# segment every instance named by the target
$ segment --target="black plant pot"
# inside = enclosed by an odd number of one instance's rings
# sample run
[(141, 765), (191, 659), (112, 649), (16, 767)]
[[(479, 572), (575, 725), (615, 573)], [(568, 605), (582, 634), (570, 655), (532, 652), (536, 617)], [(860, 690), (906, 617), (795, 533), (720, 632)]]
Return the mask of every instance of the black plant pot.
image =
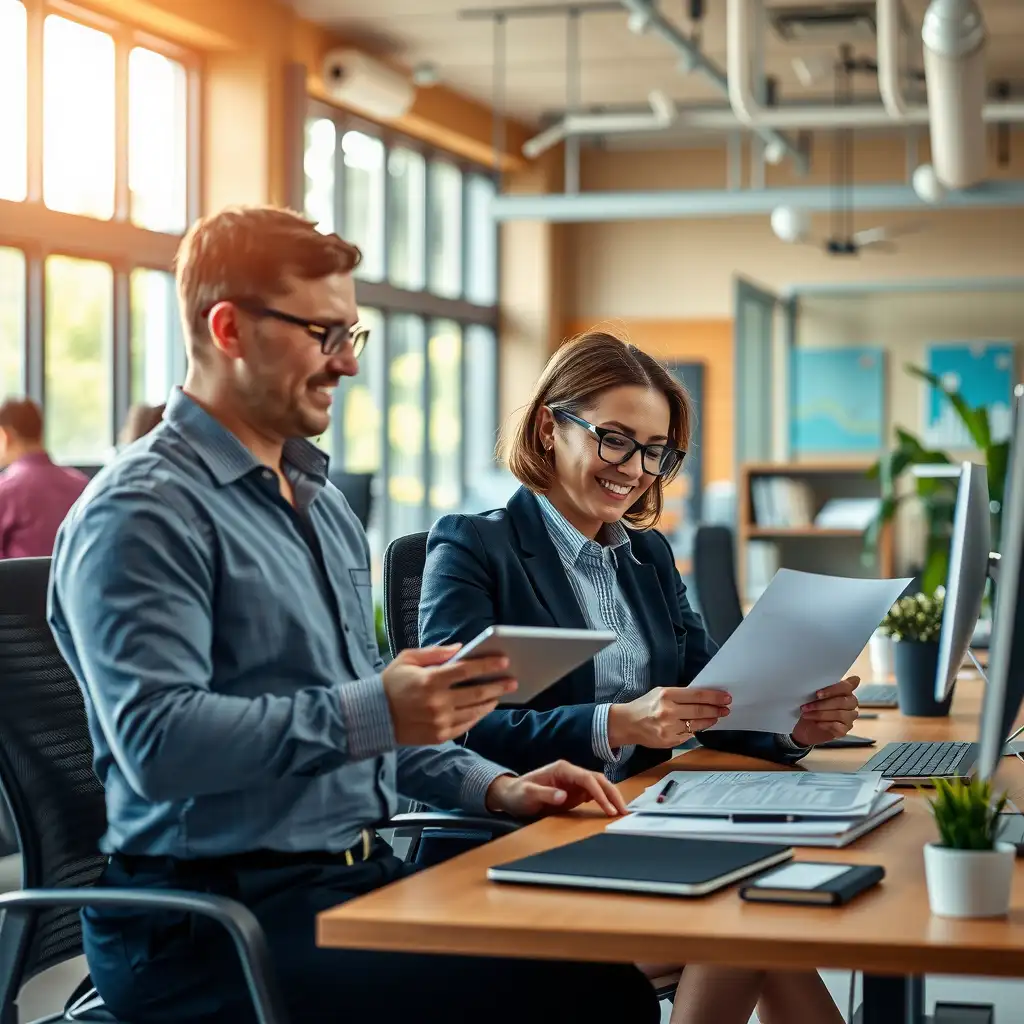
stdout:
[(948, 715), (953, 695), (952, 689), (945, 700), (940, 702), (935, 699), (935, 684), (938, 662), (939, 647), (937, 642), (921, 642), (901, 640), (894, 643), (894, 664), (898, 693), (899, 708), (902, 714), (917, 717), (940, 717)]

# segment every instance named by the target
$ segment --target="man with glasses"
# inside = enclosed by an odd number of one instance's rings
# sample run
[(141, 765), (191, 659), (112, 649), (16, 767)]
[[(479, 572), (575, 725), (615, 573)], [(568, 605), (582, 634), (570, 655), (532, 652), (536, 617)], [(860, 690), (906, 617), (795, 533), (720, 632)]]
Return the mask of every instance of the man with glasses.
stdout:
[[(58, 644), (82, 685), (109, 821), (101, 846), (111, 856), (102, 885), (211, 891), (243, 900), (263, 924), (294, 1021), (379, 1017), (415, 1021), (657, 1020), (657, 1006), (645, 980), (634, 967), (323, 950), (315, 946), (315, 914), (400, 877), (408, 870), (374, 832), (397, 808), (398, 792), (435, 806), (532, 816), (592, 799), (609, 815), (624, 810), (621, 798), (602, 776), (562, 762), (519, 776), (450, 742), (490, 712), (515, 681), (474, 682), (508, 668), (503, 658), (448, 664), (455, 647), (405, 651), (385, 668), (376, 645), (367, 539), (342, 495), (326, 481), (327, 457), (306, 440), (328, 429), (335, 385), (355, 373), (368, 332), (359, 326), (353, 276), (359, 250), (286, 210), (231, 209), (194, 224), (177, 255), (177, 281), (190, 362), (186, 382), (170, 396), (162, 423), (105, 469), (61, 530), (54, 555), (50, 620)], [(117, 1017), (139, 1023), (179, 1020), (240, 1024), (253, 1018), (226, 932), (183, 915), (91, 910), (84, 913), (84, 943), (93, 982)]]

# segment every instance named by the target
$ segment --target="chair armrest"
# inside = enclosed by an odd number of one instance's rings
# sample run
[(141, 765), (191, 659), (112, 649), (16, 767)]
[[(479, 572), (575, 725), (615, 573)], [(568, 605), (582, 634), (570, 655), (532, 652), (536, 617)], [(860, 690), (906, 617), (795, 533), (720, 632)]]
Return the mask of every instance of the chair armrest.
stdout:
[(221, 896), (176, 890), (142, 891), (125, 888), (22, 889), (0, 894), (0, 911), (14, 917), (23, 916), (21, 912), (42, 907), (134, 907), (142, 909), (185, 912), (201, 915), (217, 922), (229, 932), (239, 957), (259, 1024), (290, 1024), (263, 930), (254, 914), (241, 903)]
[(521, 823), (505, 817), (467, 814), (461, 812), (419, 811), (394, 815), (382, 828), (394, 828), (404, 835), (419, 835), (424, 828), (458, 830), (470, 829), (489, 832), (492, 836), (503, 835), (514, 831), (521, 827)]

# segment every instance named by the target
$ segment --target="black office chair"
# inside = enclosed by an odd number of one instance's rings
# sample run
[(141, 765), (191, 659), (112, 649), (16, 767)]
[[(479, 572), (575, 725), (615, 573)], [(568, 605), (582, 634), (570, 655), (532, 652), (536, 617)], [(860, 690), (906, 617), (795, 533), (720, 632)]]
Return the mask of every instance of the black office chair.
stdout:
[(393, 657), (405, 649), (419, 647), (419, 629), (418, 620), (422, 580), (426, 558), (427, 533), (423, 532), (397, 538), (386, 547), (383, 562), (383, 592), (386, 630), (389, 647)]
[[(418, 615), (426, 554), (427, 533), (417, 533), (398, 538), (386, 547), (383, 564), (385, 620), (389, 646), (394, 657), (405, 648), (419, 647)], [(392, 823), (400, 826), (407, 817), (417, 825), (416, 834), (408, 856), (414, 858), (427, 851), (427, 861), (436, 862), (454, 854), (446, 854), (444, 846), (452, 845), (456, 853), (488, 841), (497, 835), (488, 819), (473, 824), (469, 819), (442, 821), (452, 830), (444, 835), (431, 831), (429, 816), (421, 811), (414, 814), (394, 816)], [(675, 991), (675, 978), (654, 980), (655, 988), (659, 999), (672, 999)], [(519, 826), (503, 821), (507, 832)]]
[[(0, 1024), (18, 1024), (16, 1000), (26, 982), (43, 971), (83, 953), (78, 907), (106, 905), (183, 911), (210, 917), (228, 929), (241, 961), (259, 1024), (289, 1024), (263, 931), (254, 915), (244, 905), (222, 897), (191, 892), (93, 888), (107, 863), (97, 844), (106, 827), (104, 793), (92, 769), (92, 750), (81, 692), (55, 644), (45, 618), (49, 558), (0, 561), (0, 779), (0, 797), (8, 804), (22, 858), (22, 890), (0, 895)], [(63, 1021), (118, 1023), (86, 978), (69, 999), (64, 1011), (35, 1024)], [(512, 829), (510, 823), (466, 816), (431, 813), (399, 816), (387, 824), (412, 830), (486, 824), (495, 833)]]
[(743, 614), (735, 568), (733, 534), (726, 525), (703, 524), (697, 527), (694, 540), (693, 565), (697, 600), (705, 627), (716, 645), (721, 646), (742, 622)]
[(374, 473), (351, 473), (338, 470), (331, 470), (328, 475), (330, 482), (341, 491), (365, 531), (368, 526), (372, 510), (372, 499)]

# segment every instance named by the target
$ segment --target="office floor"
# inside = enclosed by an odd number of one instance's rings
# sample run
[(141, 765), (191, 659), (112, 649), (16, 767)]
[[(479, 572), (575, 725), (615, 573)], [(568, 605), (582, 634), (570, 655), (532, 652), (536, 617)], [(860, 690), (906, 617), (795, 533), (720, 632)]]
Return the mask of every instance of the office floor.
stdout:
[[(927, 989), (929, 1008), (937, 1001), (992, 1003), (996, 1008), (996, 1024), (1015, 1024), (1019, 1019), (1020, 1008), (1024, 1001), (1024, 981), (1011, 981), (976, 978), (961, 979), (939, 977), (929, 979)], [(21, 994), (19, 1020), (24, 1024), (59, 1010), (69, 994), (85, 974), (84, 960), (74, 960), (32, 980)], [(825, 971), (823, 976), (830, 991), (845, 1014), (849, 990), (849, 972)], [(19, 865), (16, 857), (0, 858), (0, 891), (7, 891), (19, 885)], [(666, 1003), (662, 1022), (668, 1023), (670, 1007)]]

